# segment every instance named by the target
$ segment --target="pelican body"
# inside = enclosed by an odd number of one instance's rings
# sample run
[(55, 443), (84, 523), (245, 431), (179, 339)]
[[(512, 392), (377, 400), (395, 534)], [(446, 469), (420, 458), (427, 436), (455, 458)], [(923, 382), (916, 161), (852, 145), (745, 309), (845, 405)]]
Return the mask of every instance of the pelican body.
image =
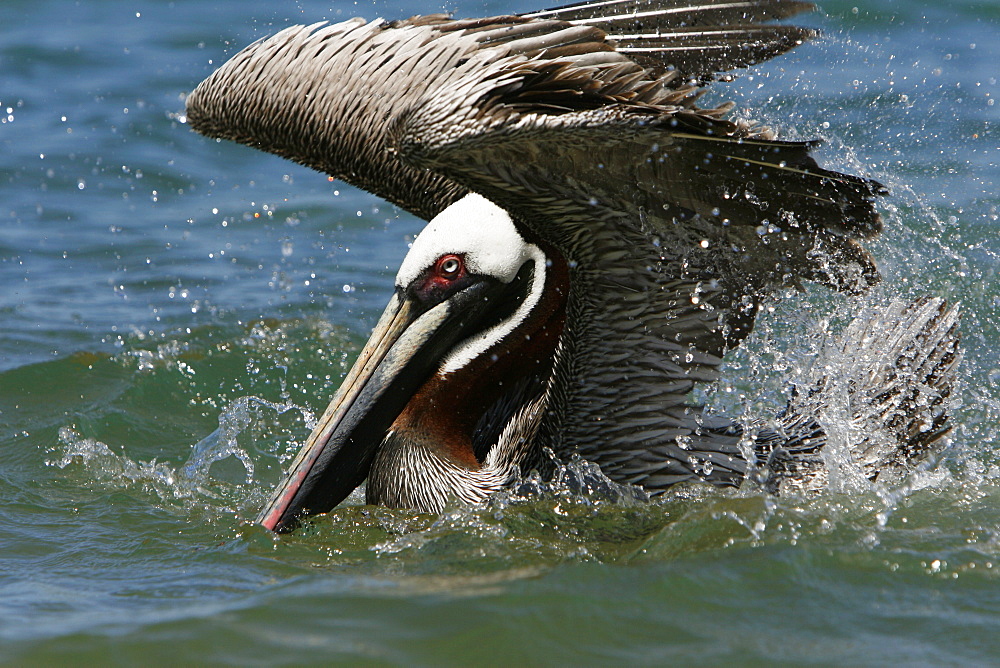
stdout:
[[(696, 384), (717, 380), (723, 355), (750, 334), (759, 305), (777, 291), (810, 280), (857, 295), (879, 280), (875, 263), (860, 243), (882, 229), (874, 202), (887, 191), (875, 181), (824, 169), (809, 155), (814, 143), (781, 141), (768, 129), (724, 118), (731, 104), (705, 110), (695, 105), (701, 89), (721, 73), (778, 55), (815, 35), (812, 30), (769, 23), (812, 7), (792, 0), (702, 1), (690, 5), (674, 0), (604, 0), (523, 15), (457, 20), (438, 14), (399, 21), (292, 27), (247, 47), (200, 85), (188, 98), (188, 121), (197, 131), (273, 152), (360, 186), (430, 221), (399, 268), (392, 298), (370, 339), (259, 519), (269, 530), (289, 531), (301, 516), (329, 511), (366, 480), (368, 502), (437, 513), (453, 500), (475, 503), (554, 457), (580, 456), (596, 463), (610, 479), (657, 493), (685, 480), (737, 486), (752, 474), (774, 492), (788, 486), (810, 488), (822, 480), (824, 380), (791, 402), (774, 429), (752, 429), (709, 414), (687, 398)], [(856, 321), (831, 348), (852, 353), (851, 413), (861, 428), (851, 451), (871, 479), (925, 457), (946, 432), (947, 402), (958, 363), (957, 312), (938, 300), (920, 300)]]

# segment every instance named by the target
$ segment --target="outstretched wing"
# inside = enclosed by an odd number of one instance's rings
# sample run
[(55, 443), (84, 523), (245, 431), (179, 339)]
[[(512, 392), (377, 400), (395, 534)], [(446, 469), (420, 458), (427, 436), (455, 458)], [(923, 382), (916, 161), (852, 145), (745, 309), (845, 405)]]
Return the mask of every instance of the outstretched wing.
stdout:
[[(335, 25), (294, 26), (244, 49), (200, 85), (188, 98), (188, 121), (194, 129), (209, 136), (233, 140), (292, 159), (370, 191), (422, 217), (430, 218), (467, 191), (452, 179), (405, 164), (390, 148), (388, 131), (398, 116), (426, 100), (453, 94), (459, 82), (473, 78), (495, 76), (504, 67), (533, 58), (570, 63), (579, 68), (619, 66), (618, 77), (639, 77), (664, 94), (695, 80), (777, 55), (814, 35), (810, 30), (788, 26), (761, 26), (758, 21), (792, 15), (812, 6), (791, 0), (705, 1), (690, 6), (677, 0), (609, 1), (576, 5), (527, 15), (455, 21), (441, 14), (392, 23), (356, 19)], [(645, 75), (643, 67), (654, 67), (656, 71)]]

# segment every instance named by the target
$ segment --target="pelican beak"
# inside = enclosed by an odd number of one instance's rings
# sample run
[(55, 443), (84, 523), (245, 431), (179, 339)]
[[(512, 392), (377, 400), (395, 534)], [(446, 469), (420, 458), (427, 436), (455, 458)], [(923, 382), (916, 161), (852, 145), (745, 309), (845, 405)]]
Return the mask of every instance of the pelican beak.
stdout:
[(274, 532), (291, 532), (300, 517), (329, 511), (342, 501), (367, 478), (376, 452), (397, 417), (422, 384), (436, 369), (441, 359), (457, 340), (469, 331), (469, 325), (482, 318), (489, 284), (479, 283), (470, 286), (448, 299), (429, 307), (397, 290), (360, 355), (293, 463), (285, 479), (274, 492), (256, 521)]

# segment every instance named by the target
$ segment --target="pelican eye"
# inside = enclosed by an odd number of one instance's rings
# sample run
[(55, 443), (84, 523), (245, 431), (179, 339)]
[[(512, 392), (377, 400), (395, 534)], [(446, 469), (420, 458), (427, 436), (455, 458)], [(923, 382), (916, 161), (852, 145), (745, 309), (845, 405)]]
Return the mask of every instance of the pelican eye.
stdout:
[(458, 256), (449, 254), (439, 258), (436, 264), (436, 272), (438, 276), (448, 279), (453, 279), (457, 277), (462, 273), (463, 265), (462, 259)]

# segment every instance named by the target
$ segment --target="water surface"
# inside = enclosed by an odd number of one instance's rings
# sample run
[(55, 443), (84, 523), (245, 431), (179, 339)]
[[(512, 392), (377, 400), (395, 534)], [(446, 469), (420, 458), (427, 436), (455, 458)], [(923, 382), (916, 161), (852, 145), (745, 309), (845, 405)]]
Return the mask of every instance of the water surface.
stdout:
[(562, 482), (496, 498), (486, 507), (431, 516), (362, 506), (360, 497), (294, 535), (276, 539), (250, 521), (359, 350), (388, 297), (396, 267), (422, 223), (375, 198), (272, 156), (194, 135), (183, 121), (184, 95), (240, 47), (293, 23), (450, 11), (467, 17), (539, 8), (525, 0), (431, 6), (417, 3), (161, 2), (8, 0), (0, 6), (0, 395), (0, 662), (22, 665), (105, 663), (504, 663), (985, 664), (1000, 659), (998, 404), (1000, 389), (998, 166), (998, 2), (831, 2), (802, 20), (826, 36), (711, 93), (791, 137), (823, 137), (823, 164), (874, 176), (894, 191), (884, 205), (887, 232), (873, 247), (886, 280), (869, 298), (849, 301), (816, 286), (775, 303), (748, 345), (730, 356), (727, 377), (705, 398), (731, 415), (771, 415), (785, 403), (787, 383), (807, 368), (826, 327), (836, 329), (867, 304), (928, 294), (963, 303), (966, 356), (949, 454), (896, 490), (845, 484), (820, 497), (773, 499), (757, 493), (693, 492), (652, 504), (578, 490), (593, 473), (571, 462)]

